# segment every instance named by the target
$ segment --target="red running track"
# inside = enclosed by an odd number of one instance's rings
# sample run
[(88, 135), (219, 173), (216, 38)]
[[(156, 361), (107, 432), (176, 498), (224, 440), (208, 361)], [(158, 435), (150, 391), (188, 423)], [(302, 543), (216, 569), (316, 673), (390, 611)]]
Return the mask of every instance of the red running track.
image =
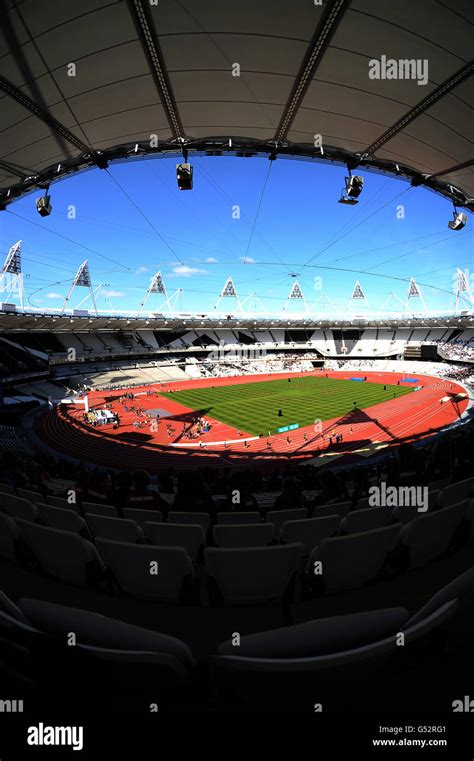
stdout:
[[(339, 464), (373, 454), (386, 447), (419, 440), (456, 421), (469, 404), (467, 398), (453, 399), (454, 395), (465, 393), (463, 388), (454, 382), (431, 377), (417, 375), (421, 389), (408, 395), (372, 406), (343, 417), (325, 421), (319, 429), (309, 426), (287, 433), (256, 439), (244, 431), (238, 435), (235, 428), (211, 418), (212, 430), (193, 441), (183, 438), (183, 425), (188, 428), (196, 413), (171, 399), (160, 395), (161, 391), (265, 381), (278, 378), (299, 377), (293, 373), (201, 379), (146, 386), (132, 389), (137, 398), (125, 404), (142, 406), (146, 410), (159, 408), (168, 412), (169, 418), (159, 420), (158, 431), (151, 431), (148, 420), (141, 429), (134, 429), (133, 421), (138, 419), (134, 412), (126, 412), (118, 399), (126, 391), (95, 391), (88, 394), (91, 407), (111, 403), (113, 411), (119, 411), (121, 424), (117, 431), (110, 425), (93, 427), (82, 422), (83, 405), (62, 405), (38, 417), (35, 424), (35, 433), (51, 448), (80, 460), (112, 468), (129, 469), (144, 469), (152, 473), (165, 467), (195, 467), (205, 465), (223, 466), (256, 463), (273, 463), (289, 456), (303, 460), (317, 457), (321, 460), (337, 459)], [(396, 373), (314, 371), (313, 375), (326, 375), (343, 379), (366, 376), (370, 382), (393, 384), (406, 377)], [(329, 447), (329, 435), (334, 431), (343, 435), (343, 443)], [(451, 400), (441, 405), (441, 399), (449, 395)], [(167, 422), (172, 427), (171, 436), (167, 432)]]

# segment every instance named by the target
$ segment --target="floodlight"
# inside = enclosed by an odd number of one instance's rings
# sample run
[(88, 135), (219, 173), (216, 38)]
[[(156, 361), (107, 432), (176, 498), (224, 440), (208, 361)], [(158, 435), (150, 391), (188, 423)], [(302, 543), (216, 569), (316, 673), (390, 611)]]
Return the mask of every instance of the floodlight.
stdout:
[(181, 163), (176, 165), (177, 180), (178, 186), (180, 190), (191, 190), (193, 186), (193, 166), (189, 163)]
[(463, 229), (467, 222), (467, 215), (464, 213), (455, 211), (453, 214), (453, 220), (448, 222), (448, 228), (454, 230), (459, 230)]
[(345, 178), (345, 188), (342, 188), (341, 197), (338, 202), (352, 205), (358, 203), (358, 197), (362, 191), (364, 180), (362, 176), (350, 175)]
[(36, 200), (36, 208), (38, 213), (43, 217), (49, 216), (51, 214), (52, 208), (50, 201), (50, 196), (45, 194), (45, 195), (37, 199)]

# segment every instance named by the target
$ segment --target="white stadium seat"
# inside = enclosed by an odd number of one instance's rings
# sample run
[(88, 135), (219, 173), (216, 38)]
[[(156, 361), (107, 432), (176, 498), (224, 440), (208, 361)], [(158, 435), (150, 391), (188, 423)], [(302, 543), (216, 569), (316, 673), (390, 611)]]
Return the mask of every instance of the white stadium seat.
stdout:
[(340, 535), (358, 533), (383, 527), (388, 523), (392, 515), (392, 511), (385, 507), (371, 508), (356, 510), (347, 514), (341, 522), (339, 529)]
[(135, 522), (144, 530), (145, 523), (149, 521), (155, 523), (163, 521), (163, 516), (160, 511), (144, 509), (130, 508), (124, 508), (123, 513), (125, 519), (133, 520)]
[[(309, 559), (308, 570), (308, 576), (313, 580), (322, 580), (326, 593), (360, 586), (372, 580), (379, 574), (395, 544), (401, 528), (400, 523), (390, 526), (357, 534), (325, 539), (313, 550)], [(321, 563), (321, 574), (314, 574), (316, 562)]]
[(466, 514), (469, 500), (465, 500), (456, 505), (423, 515), (404, 525), (400, 534), (399, 545), (406, 550), (408, 567), (413, 568), (422, 566), (440, 556), (448, 550), (456, 530)]
[(96, 545), (101, 556), (111, 570), (121, 589), (134, 597), (141, 599), (174, 602), (178, 602), (182, 591), (183, 583), (186, 578), (194, 580), (194, 575), (192, 562), (185, 550), (178, 547), (160, 547), (120, 542), (97, 538)]
[(286, 521), (281, 528), (281, 541), (286, 544), (294, 542), (301, 542), (305, 547), (304, 555), (308, 555), (312, 550), (321, 540), (334, 535), (339, 527), (340, 519), (338, 515), (315, 518), (311, 518)]
[(211, 520), (211, 516), (207, 513), (175, 511), (170, 511), (168, 514), (168, 522), (178, 524), (178, 523), (185, 524), (197, 524), (202, 526), (205, 530), (210, 527)]
[(294, 575), (297, 573), (304, 548), (303, 544), (295, 543), (290, 545), (260, 548), (207, 548), (204, 554), (207, 573), (215, 582), (224, 601), (234, 604), (268, 602), (281, 599), (287, 591)]
[(39, 505), (41, 518), (49, 527), (77, 533), (89, 533), (85, 520), (73, 510), (60, 508), (48, 505)]
[(93, 513), (86, 513), (86, 519), (93, 536), (127, 542), (142, 542), (144, 539), (142, 530), (133, 520), (97, 515)]
[(307, 518), (307, 514), (308, 512), (306, 508), (299, 508), (295, 509), (292, 509), (269, 511), (266, 516), (266, 522), (274, 524), (274, 536), (278, 538), (281, 526), (287, 521)]
[(214, 542), (217, 547), (262, 547), (270, 545), (272, 541), (274, 529), (273, 524), (269, 523), (252, 523), (250, 524), (238, 524), (234, 525), (228, 524), (215, 525), (213, 528), (213, 536)]
[(260, 514), (256, 511), (250, 511), (246, 512), (217, 512), (217, 524), (230, 524), (234, 525), (241, 524), (247, 524), (258, 523), (260, 519)]
[(96, 581), (100, 578), (103, 570), (103, 564), (98, 555), (94, 545), (77, 534), (43, 526), (20, 519), (17, 521), (23, 538), (37, 559), (40, 566), (43, 571), (57, 577), (62, 581), (83, 586)]
[(195, 561), (201, 548), (205, 543), (205, 535), (203, 527), (198, 524), (180, 524), (147, 522), (144, 527), (146, 536), (153, 545), (167, 547), (183, 547), (191, 559)]

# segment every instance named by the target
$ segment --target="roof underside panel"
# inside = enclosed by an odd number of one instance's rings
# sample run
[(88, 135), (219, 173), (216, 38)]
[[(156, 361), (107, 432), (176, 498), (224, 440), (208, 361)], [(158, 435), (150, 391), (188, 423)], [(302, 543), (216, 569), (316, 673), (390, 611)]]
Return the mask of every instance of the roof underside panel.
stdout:
[[(175, 138), (170, 102), (189, 140), (220, 136), (261, 141), (274, 141), (284, 115), (289, 115), (285, 132), (287, 143), (312, 148), (315, 135), (322, 135), (323, 146), (362, 155), (375, 143), (371, 159), (398, 163), (428, 176), (472, 159), (472, 77), (449, 88), (435, 102), (417, 111), (418, 105), (467, 65), (471, 57), (474, 10), (470, 0), (398, 0), (392, 4), (371, 0), (329, 0), (320, 6), (306, 0), (242, 0), (234, 4), (213, 0), (162, 0), (154, 7), (144, 0), (51, 0), (47, 2), (0, 0), (2, 19), (0, 39), (0, 190), (15, 188), (16, 198), (22, 193), (18, 171), (44, 181), (45, 173), (57, 164), (82, 168), (97, 151), (124, 150), (135, 142), (146, 148), (154, 134), (163, 144)], [(398, 61), (418, 60), (417, 78), (370, 78), (371, 61), (384, 57)], [(468, 198), (474, 196), (473, 169), (465, 168), (439, 178), (452, 183)], [(51, 116), (90, 150), (90, 155), (51, 123)], [(325, 25), (333, 12), (337, 18), (327, 39)], [(169, 89), (169, 101), (161, 84)], [(415, 109), (415, 118), (405, 119)]]

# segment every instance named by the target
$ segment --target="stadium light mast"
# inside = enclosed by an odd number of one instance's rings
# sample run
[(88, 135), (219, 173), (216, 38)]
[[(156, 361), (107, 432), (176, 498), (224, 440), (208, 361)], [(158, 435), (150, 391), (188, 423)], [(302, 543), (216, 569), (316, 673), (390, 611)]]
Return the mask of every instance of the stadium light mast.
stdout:
[(22, 312), (24, 307), (23, 300), (24, 293), (21, 254), (21, 239), (10, 248), (0, 273), (0, 293), (7, 293), (6, 300), (10, 299), (13, 293), (17, 293), (19, 298), (20, 306)]
[(221, 301), (226, 298), (235, 298), (240, 312), (242, 313), (242, 305), (239, 298), (238, 294), (233, 281), (232, 277), (228, 277), (220, 294), (214, 309), (217, 310), (220, 305)]
[(422, 292), (420, 288), (413, 277), (411, 277), (407, 297), (404, 308), (404, 313), (408, 311), (409, 302), (413, 298), (420, 298), (423, 306), (424, 312), (427, 313), (427, 309)]
[(292, 285), (291, 289), (283, 306), (282, 311), (287, 311), (288, 307), (289, 307), (291, 302), (299, 300), (303, 302), (304, 310), (307, 315), (308, 311), (308, 306), (302, 289), (298, 280), (295, 280)]
[(89, 289), (89, 295), (91, 296), (96, 316), (98, 316), (98, 313), (96, 304), (94, 291), (92, 285), (89, 268), (88, 260), (85, 260), (79, 267), (66, 297), (60, 313), (62, 316), (75, 288), (78, 287), (85, 287)]
[(150, 295), (155, 293), (164, 295), (165, 299), (165, 303), (169, 308), (169, 299), (167, 295), (166, 290), (162, 276), (159, 270), (151, 279), (150, 284), (141, 303), (139, 310), (139, 313), (141, 313)]
[(357, 280), (354, 286), (353, 291), (348, 303), (348, 310), (352, 308), (353, 302), (361, 303), (359, 302), (364, 302), (365, 306), (370, 310), (370, 306), (360, 283)]
[(455, 312), (459, 311), (458, 310), (459, 304), (460, 299), (465, 299), (467, 298), (462, 294), (466, 294), (472, 308), (473, 302), (473, 295), (469, 283), (468, 275), (464, 271), (457, 267), (456, 274), (456, 291)]

